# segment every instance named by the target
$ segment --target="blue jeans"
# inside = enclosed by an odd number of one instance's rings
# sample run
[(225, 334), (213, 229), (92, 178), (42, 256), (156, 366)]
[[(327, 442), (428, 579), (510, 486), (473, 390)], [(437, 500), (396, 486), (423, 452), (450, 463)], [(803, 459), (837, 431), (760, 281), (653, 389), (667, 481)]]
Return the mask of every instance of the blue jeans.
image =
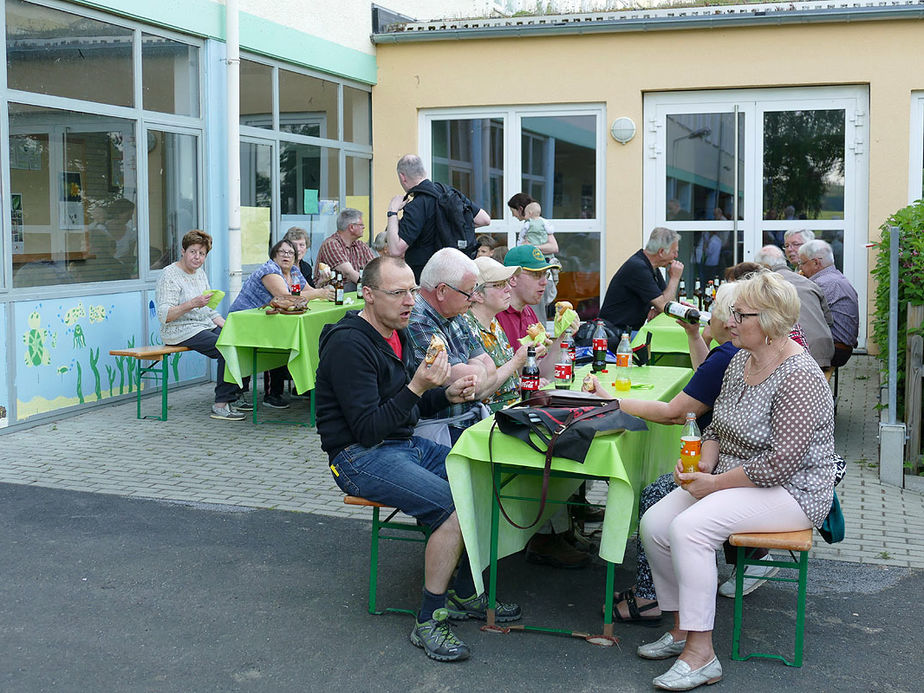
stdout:
[(330, 464), (335, 481), (344, 492), (397, 508), (435, 530), (455, 511), (445, 467), (445, 460), (450, 448), (416, 436), (405, 440), (388, 440), (369, 448), (356, 444), (350, 445), (338, 454)]

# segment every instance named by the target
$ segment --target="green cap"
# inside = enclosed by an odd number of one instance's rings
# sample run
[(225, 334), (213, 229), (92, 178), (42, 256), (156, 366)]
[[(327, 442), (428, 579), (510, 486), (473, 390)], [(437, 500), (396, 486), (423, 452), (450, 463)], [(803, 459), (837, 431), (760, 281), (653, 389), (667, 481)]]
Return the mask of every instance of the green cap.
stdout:
[(530, 245), (522, 245), (511, 248), (507, 253), (504, 259), (504, 265), (509, 266), (519, 266), (526, 270), (543, 270), (555, 268), (560, 270), (561, 266), (558, 262), (548, 262), (543, 254), (537, 247)]

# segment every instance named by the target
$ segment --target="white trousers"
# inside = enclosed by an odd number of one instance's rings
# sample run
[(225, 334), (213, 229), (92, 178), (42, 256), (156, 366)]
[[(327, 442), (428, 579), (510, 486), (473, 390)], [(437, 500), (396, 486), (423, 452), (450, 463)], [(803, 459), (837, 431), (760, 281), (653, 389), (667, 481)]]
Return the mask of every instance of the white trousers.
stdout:
[(651, 569), (659, 606), (664, 611), (679, 611), (681, 630), (700, 632), (713, 630), (717, 584), (717, 572), (715, 552), (732, 533), (739, 532), (786, 532), (811, 528), (811, 523), (793, 497), (781, 486), (766, 488), (737, 488), (718, 491), (698, 500), (681, 488), (677, 488), (645, 512), (640, 522), (640, 534)]

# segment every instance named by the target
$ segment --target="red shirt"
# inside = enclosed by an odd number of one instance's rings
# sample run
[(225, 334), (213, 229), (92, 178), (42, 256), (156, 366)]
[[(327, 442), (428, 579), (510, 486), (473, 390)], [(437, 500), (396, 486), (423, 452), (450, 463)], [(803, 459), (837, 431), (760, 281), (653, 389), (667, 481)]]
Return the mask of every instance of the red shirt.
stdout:
[(390, 337), (386, 339), (388, 343), (392, 348), (398, 358), (401, 359), (402, 357), (402, 345), (397, 331), (393, 331)]
[(518, 311), (512, 306), (502, 312), (497, 314), (496, 317), (507, 337), (510, 344), (515, 350), (519, 344), (518, 340), (527, 335), (527, 326), (540, 322), (536, 314), (532, 308), (526, 305), (522, 311)]

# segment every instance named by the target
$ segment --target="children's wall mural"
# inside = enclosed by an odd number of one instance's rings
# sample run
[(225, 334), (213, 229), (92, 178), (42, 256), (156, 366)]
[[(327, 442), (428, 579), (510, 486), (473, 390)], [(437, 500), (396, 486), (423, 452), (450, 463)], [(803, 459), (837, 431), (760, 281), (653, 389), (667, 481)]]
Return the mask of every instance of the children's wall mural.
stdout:
[[(7, 385), (7, 380), (8, 374), (6, 353), (0, 353), (0, 428), (4, 428), (8, 425), (10, 413), (9, 401)], [(4, 345), (4, 350), (9, 341), (6, 333), (7, 323), (7, 304), (0, 304), (0, 345)]]
[[(116, 294), (64, 299), (59, 298), (13, 304), (15, 358), (11, 368), (15, 371), (16, 420), (21, 421), (39, 414), (136, 392), (135, 359), (110, 356), (109, 350), (161, 343), (156, 315), (152, 319), (153, 291), (144, 296), (145, 308), (149, 313), (145, 319), (139, 294)], [(204, 376), (207, 372), (204, 357), (194, 353), (173, 354), (170, 364), (171, 383)], [(144, 382), (142, 388), (153, 387), (153, 383)]]

